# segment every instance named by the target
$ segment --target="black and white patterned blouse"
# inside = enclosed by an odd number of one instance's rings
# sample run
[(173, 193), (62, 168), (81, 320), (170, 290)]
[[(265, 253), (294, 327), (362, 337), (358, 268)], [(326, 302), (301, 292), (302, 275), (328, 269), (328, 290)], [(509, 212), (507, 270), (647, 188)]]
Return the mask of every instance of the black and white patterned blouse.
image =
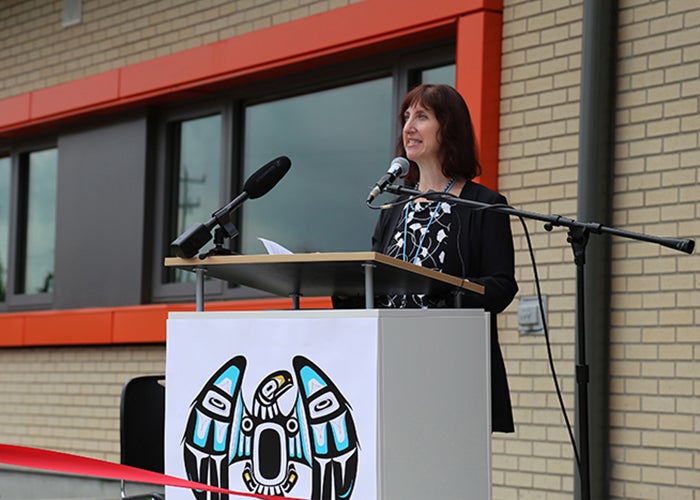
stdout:
[[(399, 220), (385, 254), (391, 257), (409, 262), (437, 271), (442, 271), (444, 266), (447, 244), (449, 238), (453, 207), (450, 203), (441, 201), (407, 203), (403, 215)], [(400, 295), (393, 295), (382, 298), (383, 306), (390, 308), (416, 308), (439, 307), (444, 302), (444, 298), (432, 297), (421, 294), (411, 294), (406, 296)]]

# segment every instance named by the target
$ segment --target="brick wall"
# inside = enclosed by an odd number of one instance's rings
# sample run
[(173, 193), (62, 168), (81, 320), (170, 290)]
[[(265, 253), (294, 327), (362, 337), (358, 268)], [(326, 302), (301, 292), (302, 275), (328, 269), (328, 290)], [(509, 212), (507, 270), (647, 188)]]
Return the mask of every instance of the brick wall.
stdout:
[[(616, 498), (693, 498), (700, 489), (700, 335), (698, 309), (700, 302), (700, 260), (653, 244), (613, 238), (611, 363), (611, 497)], [(693, 2), (620, 0), (613, 227), (647, 234), (696, 238), (700, 233), (700, 5)], [(500, 165), (500, 187), (513, 205), (527, 210), (576, 218), (579, 95), (582, 10), (581, 1), (505, 1), (504, 17)], [(518, 424), (516, 435), (494, 438), (494, 499), (571, 498), (574, 474), (572, 452), (554, 394), (543, 338), (518, 336), (515, 303), (503, 318), (502, 344), (510, 376)], [(549, 323), (555, 361), (570, 417), (574, 418), (574, 366), (575, 279), (571, 251), (561, 230), (546, 233), (540, 224), (529, 221), (543, 292), (549, 299)], [(520, 296), (535, 294), (533, 276), (521, 226), (514, 221)]]
[(125, 382), (134, 376), (165, 373), (165, 346), (148, 346), (86, 347), (0, 349), (0, 442), (62, 451), (119, 462), (119, 405), (121, 391)]
[[(614, 239), (611, 368), (611, 417), (612, 491), (618, 498), (696, 498), (700, 487), (700, 318), (700, 257), (683, 255), (652, 244)], [(614, 223), (628, 230), (662, 236), (698, 237), (700, 229), (700, 3), (679, 1), (622, 2), (620, 11)]]
[[(506, 1), (504, 9), (499, 186), (512, 205), (524, 210), (545, 214), (558, 214), (575, 218), (577, 209), (577, 183), (579, 95), (581, 52), (582, 2), (547, 1)], [(518, 332), (516, 299), (500, 322), (506, 327), (499, 330), (511, 386), (517, 432), (512, 435), (494, 435), (493, 446), (494, 499), (544, 498), (549, 499), (572, 498), (574, 465), (573, 453), (554, 389), (543, 336), (520, 336)], [(553, 356), (570, 418), (574, 417), (573, 391), (575, 300), (575, 272), (565, 229), (546, 232), (542, 223), (528, 220), (526, 224), (532, 240), (542, 292), (548, 299), (548, 324)], [(513, 218), (519, 297), (536, 295), (536, 290), (524, 230), (519, 222)]]
[(63, 28), (63, 0), (6, 0), (0, 3), (0, 71), (0, 75), (11, 75), (0, 79), (0, 98), (12, 96), (221, 40), (350, 4), (360, 0), (122, 0), (116, 2), (105, 0), (82, 0), (82, 23)]

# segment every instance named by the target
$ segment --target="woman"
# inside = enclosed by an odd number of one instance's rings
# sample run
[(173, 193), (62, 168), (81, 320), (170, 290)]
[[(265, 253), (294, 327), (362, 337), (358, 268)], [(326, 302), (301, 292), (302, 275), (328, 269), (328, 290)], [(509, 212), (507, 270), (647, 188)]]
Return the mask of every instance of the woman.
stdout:
[[(468, 293), (462, 297), (461, 308), (483, 308), (491, 313), (492, 431), (510, 432), (514, 430), (508, 385), (496, 328), (496, 315), (508, 306), (518, 290), (514, 274), (514, 249), (508, 216), (491, 210), (476, 210), (459, 204), (426, 200), (417, 200), (382, 211), (372, 239), (374, 250), (399, 259), (468, 279), (485, 287), (485, 295)], [(487, 204), (507, 204), (506, 199), (500, 194), (472, 181), (481, 172), (470, 115), (466, 103), (455, 89), (446, 85), (421, 85), (410, 91), (404, 98), (399, 115), (402, 131), (395, 153), (410, 160), (410, 169), (404, 182), (424, 192), (432, 190)], [(410, 295), (385, 297), (382, 305), (386, 307), (452, 307), (452, 297)]]

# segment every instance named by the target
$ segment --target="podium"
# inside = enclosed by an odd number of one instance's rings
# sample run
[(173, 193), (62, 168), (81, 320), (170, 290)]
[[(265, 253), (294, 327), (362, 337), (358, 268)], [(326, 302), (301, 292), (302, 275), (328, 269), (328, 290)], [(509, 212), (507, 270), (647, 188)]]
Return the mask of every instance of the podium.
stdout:
[[(297, 498), (400, 499), (414, 498), (491, 499), (489, 314), (481, 310), (449, 309), (411, 310), (360, 309), (348, 310), (169, 313), (166, 370), (166, 474), (210, 482), (224, 479), (229, 490)], [(479, 287), (461, 279), (397, 264), (369, 251), (350, 254), (326, 254), (211, 257), (200, 262), (169, 259), (168, 263), (282, 295), (365, 294), (369, 286), (375, 293), (432, 292), (479, 293)], [(196, 498), (191, 491), (168, 488), (168, 500)]]
[(203, 280), (205, 275), (283, 296), (290, 296), (298, 309), (298, 297), (303, 296), (348, 296), (365, 295), (365, 308), (374, 308), (373, 298), (375, 294), (383, 295), (398, 294), (406, 292), (435, 294), (449, 292), (454, 294), (457, 302), (462, 293), (474, 293), (483, 294), (483, 286), (463, 279), (428, 269), (375, 252), (341, 252), (329, 253), (258, 255), (233, 255), (213, 256), (203, 259), (165, 258), (165, 266), (187, 269), (197, 274), (196, 299), (197, 309), (201, 310), (203, 303)]

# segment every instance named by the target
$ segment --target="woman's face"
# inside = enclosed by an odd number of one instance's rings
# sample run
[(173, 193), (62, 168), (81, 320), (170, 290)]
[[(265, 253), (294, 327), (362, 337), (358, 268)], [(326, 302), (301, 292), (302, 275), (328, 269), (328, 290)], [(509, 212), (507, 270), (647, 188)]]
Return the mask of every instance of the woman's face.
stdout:
[(425, 165), (431, 163), (439, 164), (440, 160), (439, 123), (433, 112), (428, 108), (419, 103), (414, 103), (404, 113), (404, 123), (402, 135), (404, 148), (408, 159), (413, 161), (420, 165)]

